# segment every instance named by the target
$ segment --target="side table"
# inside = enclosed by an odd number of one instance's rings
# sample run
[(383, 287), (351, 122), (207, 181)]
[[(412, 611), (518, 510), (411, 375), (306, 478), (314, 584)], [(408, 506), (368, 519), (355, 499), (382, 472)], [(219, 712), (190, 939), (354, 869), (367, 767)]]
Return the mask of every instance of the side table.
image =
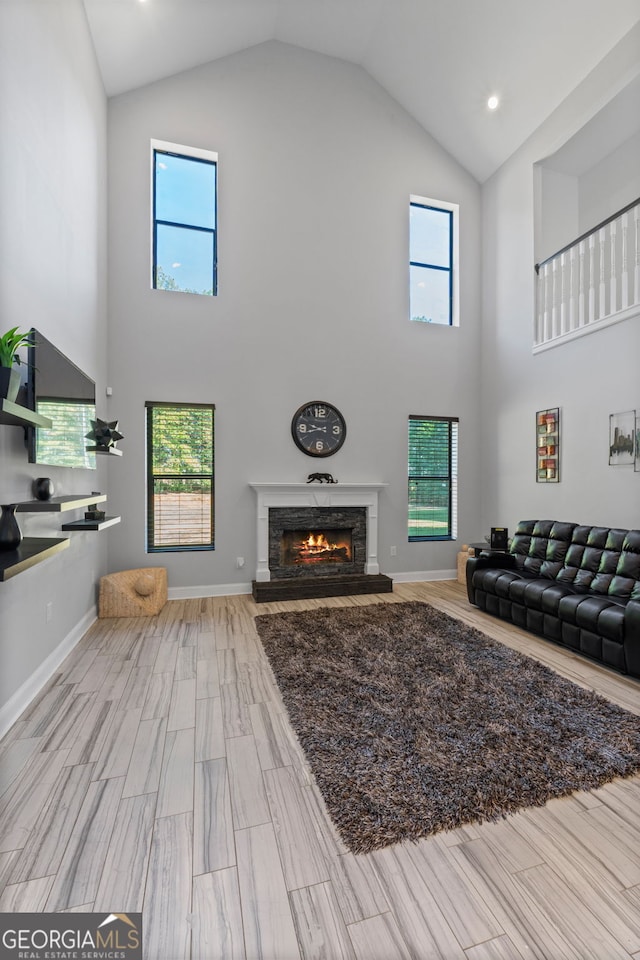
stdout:
[(508, 552), (508, 550), (501, 548), (493, 548), (486, 541), (481, 543), (470, 543), (468, 547), (474, 551), (474, 556), (477, 557), (484, 553), (489, 555), (496, 554), (504, 554)]

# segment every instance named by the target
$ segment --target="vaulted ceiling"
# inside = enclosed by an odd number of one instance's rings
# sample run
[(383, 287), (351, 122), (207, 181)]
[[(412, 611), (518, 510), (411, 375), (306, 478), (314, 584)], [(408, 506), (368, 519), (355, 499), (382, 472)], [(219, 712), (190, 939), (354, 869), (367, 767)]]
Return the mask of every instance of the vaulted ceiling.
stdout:
[[(639, 0), (495, 0), (83, 0), (107, 94), (113, 96), (274, 38), (360, 65), (481, 182), (492, 174), (523, 142), (640, 19)], [(487, 98), (494, 93), (501, 99), (497, 111), (487, 110)]]

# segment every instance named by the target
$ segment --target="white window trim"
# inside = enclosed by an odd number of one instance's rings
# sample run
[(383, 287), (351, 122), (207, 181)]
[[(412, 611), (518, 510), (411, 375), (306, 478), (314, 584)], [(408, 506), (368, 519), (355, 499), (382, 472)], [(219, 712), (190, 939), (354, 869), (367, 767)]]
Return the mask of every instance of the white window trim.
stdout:
[[(195, 147), (191, 147), (166, 141), (150, 139), (150, 175), (149, 184), (150, 188), (149, 201), (149, 266), (150, 289), (156, 290), (153, 283), (154, 259), (154, 184), (155, 172), (154, 151), (158, 151), (172, 153), (191, 158), (204, 160), (216, 163), (216, 187), (217, 187), (219, 172), (217, 152)], [(216, 200), (216, 233), (218, 228), (218, 220), (217, 197)]]
[[(460, 327), (459, 292), (459, 204), (412, 194), (410, 198), (410, 204), (418, 204), (452, 212), (452, 314), (451, 327)], [(443, 324), (432, 324), (439, 327), (444, 326)], [(410, 322), (418, 322), (410, 319)], [(410, 250), (408, 261), (410, 259)]]

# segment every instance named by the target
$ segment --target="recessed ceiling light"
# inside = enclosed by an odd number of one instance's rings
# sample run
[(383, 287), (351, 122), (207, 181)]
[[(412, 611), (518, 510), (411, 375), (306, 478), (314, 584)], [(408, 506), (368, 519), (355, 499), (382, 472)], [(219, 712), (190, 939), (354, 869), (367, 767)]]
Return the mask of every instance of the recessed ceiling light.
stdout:
[(498, 96), (493, 95), (488, 98), (487, 102), (487, 106), (489, 110), (496, 110), (499, 105), (499, 100)]

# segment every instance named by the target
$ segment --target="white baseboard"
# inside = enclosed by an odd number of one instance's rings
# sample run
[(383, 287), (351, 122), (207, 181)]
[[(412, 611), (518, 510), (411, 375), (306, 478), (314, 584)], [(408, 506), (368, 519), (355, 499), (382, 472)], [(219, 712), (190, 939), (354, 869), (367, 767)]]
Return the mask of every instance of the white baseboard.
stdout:
[(209, 597), (219, 597), (236, 595), (251, 594), (253, 585), (249, 582), (244, 583), (178, 587), (169, 587), (168, 592), (168, 599), (175, 600), (191, 599)]
[[(219, 597), (252, 594), (252, 586), (250, 582), (246, 583), (176, 587), (168, 588), (168, 599), (173, 600), (181, 600), (212, 597)], [(436, 570), (387, 574), (394, 582), (419, 582), (449, 580), (457, 580), (457, 570)]]
[(414, 572), (396, 573), (388, 574), (394, 582), (425, 582), (430, 581), (453, 580), (457, 580), (457, 570), (437, 570)]
[(91, 625), (97, 618), (97, 610), (94, 605), (83, 617), (56, 648), (39, 666), (9, 700), (0, 709), (0, 738), (4, 735), (54, 674), (57, 668), (85, 634)]

